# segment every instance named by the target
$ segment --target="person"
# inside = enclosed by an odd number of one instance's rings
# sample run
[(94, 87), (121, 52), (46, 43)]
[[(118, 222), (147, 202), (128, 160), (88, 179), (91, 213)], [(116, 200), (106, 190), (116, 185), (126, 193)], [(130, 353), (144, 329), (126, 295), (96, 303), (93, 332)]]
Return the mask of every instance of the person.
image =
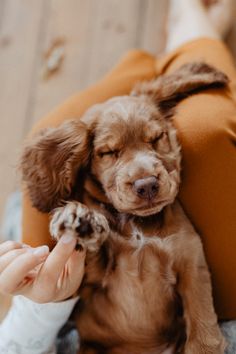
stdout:
[[(141, 51), (132, 51), (100, 82), (81, 93), (75, 95), (37, 124), (30, 134), (34, 134), (43, 127), (56, 126), (70, 117), (80, 118), (84, 111), (93, 104), (103, 101), (113, 96), (128, 94), (137, 81), (152, 79), (159, 75), (172, 72), (186, 62), (195, 61), (205, 61), (226, 73), (232, 82), (227, 89), (212, 90), (194, 95), (180, 103), (174, 118), (183, 152), (183, 180), (179, 197), (188, 215), (202, 236), (207, 259), (212, 273), (216, 309), (220, 319), (236, 319), (236, 308), (235, 304), (236, 290), (236, 259), (234, 255), (236, 224), (235, 209), (236, 192), (235, 188), (236, 166), (235, 144), (236, 138), (236, 120), (235, 91), (236, 72), (232, 57), (222, 40), (233, 21), (233, 0), (170, 0), (169, 18), (167, 28), (166, 54), (160, 59)], [(48, 215), (39, 213), (32, 205), (26, 191), (24, 191), (23, 210), (23, 243), (3, 243), (0, 247), (0, 291), (15, 295), (12, 308), (0, 327), (0, 352), (15, 354), (19, 352), (37, 354), (53, 352), (55, 339), (60, 327), (66, 322), (78, 298), (74, 293), (79, 286), (83, 275), (85, 254), (74, 251), (74, 240), (63, 239), (54, 247), (48, 231)], [(52, 248), (51, 253), (45, 244)]]
[(2, 293), (14, 295), (13, 304), (6, 318), (0, 326), (0, 354), (16, 354), (21, 353), (28, 354), (55, 353), (55, 341), (57, 334), (62, 326), (68, 319), (78, 299), (76, 295), (76, 291), (79, 287), (84, 273), (84, 268), (85, 252), (75, 251), (76, 240), (70, 235), (63, 235), (51, 253), (46, 245), (34, 248), (24, 244), (12, 241), (6, 241), (0, 245), (0, 289)]

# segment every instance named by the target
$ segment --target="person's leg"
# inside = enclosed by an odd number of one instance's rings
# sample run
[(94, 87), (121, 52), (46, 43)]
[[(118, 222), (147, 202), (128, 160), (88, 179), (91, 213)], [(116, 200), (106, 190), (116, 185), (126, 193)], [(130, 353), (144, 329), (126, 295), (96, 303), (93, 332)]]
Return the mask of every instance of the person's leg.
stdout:
[(203, 0), (203, 4), (204, 3), (208, 13), (209, 19), (222, 38), (226, 37), (226, 36), (232, 27), (233, 22), (234, 24), (235, 18), (235, 8), (236, 4), (235, 0)]
[[(212, 35), (213, 31), (208, 31), (205, 25), (210, 20), (207, 13), (196, 7), (193, 13), (186, 3), (200, 4), (200, 0), (180, 0), (179, 4), (186, 2), (185, 14), (182, 13), (183, 8), (179, 7), (181, 21), (175, 29), (175, 34), (170, 31), (168, 46), (173, 45), (175, 37), (181, 46), (166, 55), (157, 62), (157, 69), (159, 74), (170, 74), (185, 63), (203, 61), (226, 73), (230, 79), (230, 83), (227, 89), (207, 90), (201, 93), (195, 94), (179, 103), (174, 119), (182, 149), (183, 163), (182, 183), (180, 189), (179, 198), (185, 210), (202, 237), (204, 248), (212, 276), (215, 303), (218, 316), (222, 319), (236, 319), (236, 307), (235, 303), (236, 293), (236, 260), (235, 256), (236, 242), (236, 190), (234, 186), (236, 178), (236, 106), (235, 102), (236, 92), (236, 73), (234, 61), (231, 54), (221, 39), (222, 33), (218, 35), (218, 40)], [(194, 19), (194, 17), (202, 20), (198, 26)], [(186, 30), (181, 33), (181, 28)], [(188, 20), (190, 15), (192, 22)]]
[(210, 3), (209, 1), (197, 0), (170, 0), (169, 17), (167, 27), (167, 33), (166, 52), (168, 52), (187, 42), (198, 38), (205, 37), (215, 39), (222, 39), (229, 28), (233, 20), (232, 11), (233, 4), (232, 0), (219, 0), (218, 2)]

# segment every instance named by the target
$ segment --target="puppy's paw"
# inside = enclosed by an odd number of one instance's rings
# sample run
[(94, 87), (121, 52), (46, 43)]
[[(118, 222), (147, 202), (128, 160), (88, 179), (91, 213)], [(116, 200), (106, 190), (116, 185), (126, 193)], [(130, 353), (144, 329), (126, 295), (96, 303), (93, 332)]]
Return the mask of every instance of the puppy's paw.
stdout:
[(107, 221), (105, 217), (101, 214), (97, 212), (90, 210), (84, 205), (78, 202), (70, 202), (64, 207), (58, 208), (54, 211), (50, 225), (50, 232), (53, 237), (58, 241), (62, 235), (66, 233), (69, 233), (73, 235), (78, 239), (77, 244), (77, 248), (86, 249), (89, 251), (93, 252), (97, 251), (108, 236), (109, 232), (109, 226)]
[(188, 340), (184, 348), (184, 354), (224, 354), (226, 347), (226, 342), (221, 333), (218, 336), (214, 337), (214, 336), (208, 339), (207, 336), (205, 338), (201, 339), (196, 338), (191, 340)]

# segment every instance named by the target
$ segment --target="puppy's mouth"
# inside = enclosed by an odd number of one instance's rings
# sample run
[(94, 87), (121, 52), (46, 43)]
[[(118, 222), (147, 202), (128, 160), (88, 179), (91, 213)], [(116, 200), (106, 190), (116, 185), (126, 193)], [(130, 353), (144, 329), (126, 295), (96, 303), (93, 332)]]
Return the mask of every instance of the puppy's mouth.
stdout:
[(151, 201), (149, 202), (144, 206), (136, 208), (131, 211), (132, 214), (142, 216), (147, 216), (155, 214), (161, 211), (162, 208), (166, 205), (168, 201), (165, 199), (161, 200), (157, 201), (159, 202), (153, 202)]

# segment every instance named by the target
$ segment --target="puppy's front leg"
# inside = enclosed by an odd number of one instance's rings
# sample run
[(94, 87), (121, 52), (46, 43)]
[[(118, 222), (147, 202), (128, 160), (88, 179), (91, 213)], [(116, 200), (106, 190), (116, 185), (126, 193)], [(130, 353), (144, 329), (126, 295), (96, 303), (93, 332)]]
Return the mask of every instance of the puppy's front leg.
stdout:
[(187, 339), (184, 350), (185, 354), (224, 354), (225, 342), (217, 322), (217, 317), (214, 310), (213, 303), (211, 283), (210, 276), (204, 256), (201, 242), (197, 235), (194, 235), (190, 245), (186, 244), (186, 248), (188, 248), (189, 258), (182, 259), (182, 265), (179, 271), (179, 283), (178, 290), (182, 298), (183, 303), (184, 315), (186, 323), (186, 329)]
[(69, 233), (77, 238), (77, 247), (82, 249), (83, 248), (91, 252), (95, 252), (99, 250), (103, 242), (105, 241), (109, 234), (110, 229), (106, 218), (101, 214), (93, 210), (91, 210), (86, 206), (78, 202), (74, 201), (73, 202), (69, 202), (63, 207), (57, 208), (53, 213), (52, 219), (50, 223), (50, 232), (53, 237), (57, 240), (64, 234)]

